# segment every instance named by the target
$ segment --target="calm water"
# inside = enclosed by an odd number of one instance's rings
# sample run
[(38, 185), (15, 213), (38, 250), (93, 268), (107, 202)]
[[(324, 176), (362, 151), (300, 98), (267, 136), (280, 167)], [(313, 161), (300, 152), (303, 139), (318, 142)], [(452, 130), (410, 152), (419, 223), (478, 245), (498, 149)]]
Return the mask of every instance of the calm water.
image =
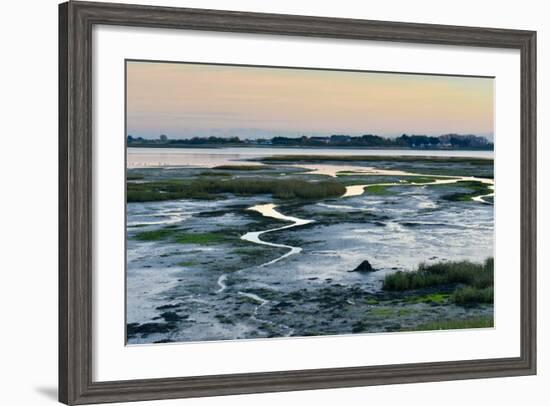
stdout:
[(430, 156), (453, 157), (472, 157), (493, 159), (494, 151), (435, 150), (407, 150), (385, 149), (349, 149), (327, 148), (246, 148), (233, 147), (229, 148), (127, 148), (127, 167), (187, 165), (191, 166), (208, 167), (225, 164), (236, 161), (276, 155), (344, 155), (348, 156), (359, 155), (386, 156)]

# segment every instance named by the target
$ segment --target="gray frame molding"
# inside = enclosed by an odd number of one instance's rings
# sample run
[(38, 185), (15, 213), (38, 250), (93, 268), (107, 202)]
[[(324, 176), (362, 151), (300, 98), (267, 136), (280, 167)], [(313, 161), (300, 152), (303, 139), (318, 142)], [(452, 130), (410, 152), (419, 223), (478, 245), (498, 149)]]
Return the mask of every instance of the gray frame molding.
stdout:
[[(79, 2), (70, 2), (59, 5), (59, 401), (68, 404), (81, 404), (253, 393), (480, 378), (527, 375), (536, 374), (536, 32), (530, 31), (391, 22), (208, 10)], [(93, 24), (303, 36), (317, 37), (519, 49), (521, 54), (521, 343), (521, 355), (516, 358), (484, 359), (477, 360), (291, 371), (123, 381), (97, 382), (92, 381), (92, 221), (91, 211), (92, 199), (91, 63), (92, 53), (91, 33)]]

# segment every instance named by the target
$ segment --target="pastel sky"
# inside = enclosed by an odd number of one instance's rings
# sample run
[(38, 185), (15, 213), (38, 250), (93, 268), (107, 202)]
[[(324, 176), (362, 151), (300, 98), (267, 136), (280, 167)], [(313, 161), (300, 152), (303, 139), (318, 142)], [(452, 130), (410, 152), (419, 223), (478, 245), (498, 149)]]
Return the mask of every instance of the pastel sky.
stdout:
[(448, 133), (475, 134), (493, 137), (494, 79), (484, 78), (294, 69), (172, 63), (141, 62), (127, 61), (127, 134), (152, 138), (164, 133), (171, 138), (185, 138), (193, 136), (240, 136), (244, 138), (257, 138), (284, 135), (288, 136), (345, 134), (356, 135), (371, 133), (387, 136), (399, 135), (403, 133), (437, 135)]

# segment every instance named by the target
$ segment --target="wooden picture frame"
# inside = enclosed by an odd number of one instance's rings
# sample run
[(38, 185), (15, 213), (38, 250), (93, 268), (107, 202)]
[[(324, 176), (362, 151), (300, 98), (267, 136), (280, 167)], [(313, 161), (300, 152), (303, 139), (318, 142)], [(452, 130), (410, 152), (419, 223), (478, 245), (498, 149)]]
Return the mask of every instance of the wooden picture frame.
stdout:
[[(527, 375), (536, 374), (536, 32), (528, 31), (314, 17), (100, 3), (70, 2), (59, 5), (59, 401), (68, 404), (79, 404), (209, 396), (434, 381)], [(263, 34), (271, 34), (327, 38), (518, 49), (521, 55), (521, 352), (518, 358), (483, 359), (459, 361), (271, 372), (124, 381), (94, 382), (92, 378), (92, 221), (92, 76), (92, 28), (95, 24)]]

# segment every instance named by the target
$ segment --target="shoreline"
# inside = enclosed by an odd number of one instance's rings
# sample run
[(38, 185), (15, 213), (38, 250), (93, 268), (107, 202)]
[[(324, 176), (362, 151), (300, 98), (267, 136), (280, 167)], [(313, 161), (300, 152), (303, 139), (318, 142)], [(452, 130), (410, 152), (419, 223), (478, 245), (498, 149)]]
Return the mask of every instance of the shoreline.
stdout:
[(283, 146), (275, 145), (263, 145), (259, 144), (251, 145), (232, 144), (226, 145), (210, 145), (206, 144), (200, 145), (184, 145), (182, 146), (166, 144), (143, 144), (141, 145), (126, 145), (126, 149), (134, 148), (139, 149), (143, 148), (160, 149), (216, 149), (239, 148), (279, 149), (313, 149), (317, 150), (332, 149), (354, 150), (358, 149), (363, 150), (381, 150), (404, 151), (478, 151), (494, 151), (494, 149), (484, 149), (480, 148), (476, 149), (450, 149), (442, 148), (438, 149), (420, 148), (402, 148), (382, 147), (384, 148), (361, 146), (329, 145), (325, 146), (297, 146), (287, 145)]

